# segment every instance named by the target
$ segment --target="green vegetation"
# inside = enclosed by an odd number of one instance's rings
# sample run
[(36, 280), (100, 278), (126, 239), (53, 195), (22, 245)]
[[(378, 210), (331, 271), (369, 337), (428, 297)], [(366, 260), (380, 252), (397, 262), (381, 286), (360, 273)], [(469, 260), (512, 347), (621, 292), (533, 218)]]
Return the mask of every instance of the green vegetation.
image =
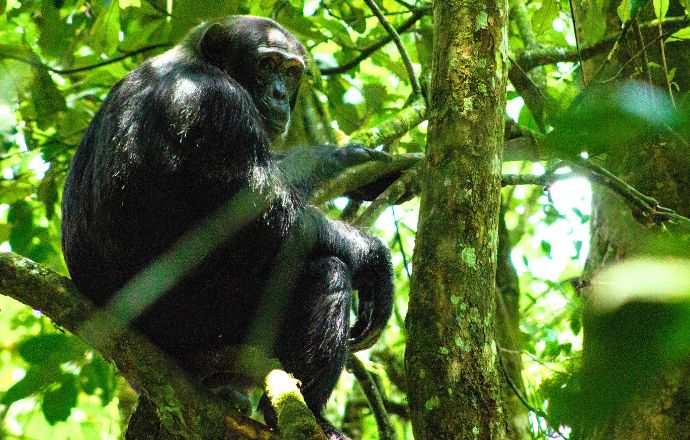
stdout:
[[(56, 289), (66, 309), (71, 297), (64, 281), (44, 268), (68, 277), (60, 246), (60, 202), (64, 177), (84, 131), (110, 89), (142, 61), (168, 49), (193, 26), (211, 17), (241, 13), (273, 17), (304, 42), (313, 59), (283, 147), (354, 141), (391, 152), (394, 161), (357, 166), (322, 187), (313, 201), (329, 215), (371, 228), (391, 249), (397, 278), (394, 314), (378, 344), (351, 361), (326, 409), (327, 418), (355, 439), (409, 439), (416, 438), (506, 439), (647, 439), (690, 438), (690, 178), (690, 30), (686, 0), (623, 1), (607, 0), (511, 0), (508, 8), (485, 1), (327, 0), (197, 1), (169, 0), (0, 0), (0, 251), (16, 253), (41, 265), (33, 266), (18, 258), (0, 258), (0, 439), (117, 439), (123, 437), (137, 394), (86, 338), (79, 339), (16, 299), (38, 306), (40, 293)], [(397, 179), (373, 203), (358, 204), (338, 195), (391, 174)], [(290, 413), (310, 422), (292, 382), (278, 371), (275, 377), (292, 388), (274, 398), (285, 406), (280, 426), (289, 426)], [(163, 424), (188, 418), (176, 383), (169, 387), (171, 405), (159, 411)], [(408, 306), (421, 298), (429, 309), (406, 318)], [(265, 438), (266, 432), (242, 427), (245, 438)], [(415, 340), (414, 358), (404, 357), (410, 332)], [(255, 409), (263, 390), (250, 394)], [(455, 43), (438, 48), (438, 36)], [(461, 283), (474, 277), (487, 285)], [(464, 422), (463, 429), (451, 428), (453, 420)], [(453, 413), (456, 403), (470, 412)], [(501, 143), (505, 111), (505, 149)], [(86, 317), (65, 313), (62, 319)]]

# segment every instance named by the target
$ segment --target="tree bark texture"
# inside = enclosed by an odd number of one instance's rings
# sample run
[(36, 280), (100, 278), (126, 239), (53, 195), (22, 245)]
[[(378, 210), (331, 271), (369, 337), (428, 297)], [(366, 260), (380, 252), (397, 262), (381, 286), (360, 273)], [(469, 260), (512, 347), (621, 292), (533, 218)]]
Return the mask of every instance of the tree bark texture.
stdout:
[[(573, 438), (584, 440), (641, 440), (690, 439), (690, 365), (683, 368), (663, 371), (654, 378), (651, 391), (633, 399), (623, 412), (609, 418), (596, 426), (576, 426)], [(673, 141), (655, 139), (643, 145), (632, 145), (628, 148), (610, 151), (604, 166), (644, 193), (656, 198), (662, 206), (668, 207), (685, 216), (690, 215), (690, 166), (688, 147)], [(587, 281), (602, 268), (618, 261), (649, 253), (649, 243), (659, 242), (663, 235), (658, 228), (646, 228), (635, 219), (628, 205), (607, 189), (595, 186), (591, 221), (592, 239), (584, 276)], [(604, 35), (611, 35), (619, 31), (620, 23), (616, 10), (620, 2), (613, 0), (598, 2), (590, 0), (576, 0), (572, 4), (581, 46), (596, 44)], [(666, 54), (669, 68), (676, 68), (676, 82), (685, 93), (690, 65), (683, 61), (690, 53), (686, 46), (675, 46)], [(637, 51), (631, 31), (620, 51), (600, 77), (604, 81)], [(591, 341), (591, 329), (586, 318), (584, 323), (583, 362), (597, 358), (596, 350)], [(585, 78), (591, 81), (594, 74), (603, 60), (603, 56), (587, 61), (584, 66)], [(620, 76), (624, 79), (642, 70), (639, 56)], [(660, 66), (658, 43), (650, 46), (648, 52), (649, 60)], [(583, 294), (586, 317), (588, 313), (587, 290)], [(656, 84), (663, 87), (663, 81), (655, 74), (653, 78)], [(644, 34), (645, 41), (649, 43), (655, 35)], [(643, 17), (652, 14), (648, 7), (641, 13)]]
[(408, 337), (406, 360), (410, 406), (414, 433), (416, 440), (473, 439), (506, 439), (505, 411), (502, 406), (498, 356), (495, 339), (495, 283), (506, 78), (505, 70), (507, 5), (505, 1), (439, 0), (434, 3), (435, 28), (430, 95), (429, 133), (421, 187), (421, 203), (409, 307), (406, 324)]

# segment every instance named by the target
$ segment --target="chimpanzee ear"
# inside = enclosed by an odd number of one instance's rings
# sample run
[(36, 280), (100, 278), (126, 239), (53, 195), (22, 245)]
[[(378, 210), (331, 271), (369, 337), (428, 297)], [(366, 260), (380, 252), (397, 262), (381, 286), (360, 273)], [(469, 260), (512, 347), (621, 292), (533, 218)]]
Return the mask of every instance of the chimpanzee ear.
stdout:
[(199, 51), (203, 57), (209, 60), (216, 65), (221, 66), (229, 51), (229, 36), (226, 27), (218, 23), (213, 23), (205, 30), (198, 44)]

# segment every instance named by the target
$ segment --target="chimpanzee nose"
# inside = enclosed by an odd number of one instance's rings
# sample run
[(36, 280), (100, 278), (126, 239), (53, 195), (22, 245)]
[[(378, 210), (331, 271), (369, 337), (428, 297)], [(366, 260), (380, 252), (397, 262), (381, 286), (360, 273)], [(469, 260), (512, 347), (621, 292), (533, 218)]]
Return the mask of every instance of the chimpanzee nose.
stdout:
[(279, 83), (280, 84), (275, 84), (273, 88), (273, 97), (276, 99), (280, 100), (284, 100), (287, 96), (287, 90), (285, 84)]

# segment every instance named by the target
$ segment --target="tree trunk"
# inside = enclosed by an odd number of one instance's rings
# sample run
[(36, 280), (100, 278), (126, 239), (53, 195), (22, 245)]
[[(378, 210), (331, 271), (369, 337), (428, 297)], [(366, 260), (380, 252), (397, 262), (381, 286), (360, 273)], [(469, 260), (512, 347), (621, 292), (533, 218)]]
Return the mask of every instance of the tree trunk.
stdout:
[(505, 413), (500, 398), (501, 392), (495, 338), (495, 283), (506, 76), (505, 68), (507, 4), (502, 1), (455, 1), (439, 0), (434, 3), (435, 28), (428, 141), (422, 179), (420, 215), (414, 259), (414, 268), (406, 326), (408, 337), (406, 360), (410, 407), (414, 432), (416, 440), (471, 439), (506, 439)]
[[(573, 438), (591, 440), (661, 440), (690, 438), (690, 367), (664, 371), (654, 378), (651, 393), (635, 397), (623, 412), (610, 417), (598, 426), (577, 426)], [(671, 141), (659, 141), (609, 152), (604, 166), (641, 191), (657, 199), (662, 206), (668, 207), (685, 216), (690, 215), (690, 179), (687, 147)], [(659, 229), (644, 227), (634, 219), (629, 206), (607, 189), (594, 186), (591, 223), (592, 231), (591, 247), (583, 277), (588, 280), (603, 267), (614, 262), (649, 253), (648, 244), (662, 238)], [(600, 3), (589, 0), (575, 0), (573, 6), (581, 48), (594, 43), (604, 36), (596, 33), (610, 33), (619, 31), (620, 23), (616, 10), (620, 2), (609, 0)], [(598, 79), (605, 80), (618, 71), (623, 63), (632, 58), (637, 49), (631, 31), (618, 56), (612, 60), (610, 67)], [(667, 59), (670, 68), (677, 68), (676, 77), (687, 79), (689, 65), (681, 62), (677, 45), (668, 55), (679, 57)], [(591, 333), (586, 320), (584, 320), (583, 363), (598, 356), (589, 337)], [(589, 61), (584, 65), (585, 79), (591, 81), (604, 56)], [(621, 77), (643, 70), (642, 57), (636, 57), (635, 62), (629, 63)], [(659, 46), (657, 42), (648, 48), (650, 61), (661, 65)], [(659, 80), (657, 68), (653, 77), (659, 86), (664, 86), (664, 79)], [(587, 291), (584, 295), (585, 315), (587, 316)], [(655, 35), (645, 35), (646, 42), (650, 42)], [(651, 12), (647, 9), (641, 13), (649, 18)], [(682, 88), (687, 82), (679, 81)]]

